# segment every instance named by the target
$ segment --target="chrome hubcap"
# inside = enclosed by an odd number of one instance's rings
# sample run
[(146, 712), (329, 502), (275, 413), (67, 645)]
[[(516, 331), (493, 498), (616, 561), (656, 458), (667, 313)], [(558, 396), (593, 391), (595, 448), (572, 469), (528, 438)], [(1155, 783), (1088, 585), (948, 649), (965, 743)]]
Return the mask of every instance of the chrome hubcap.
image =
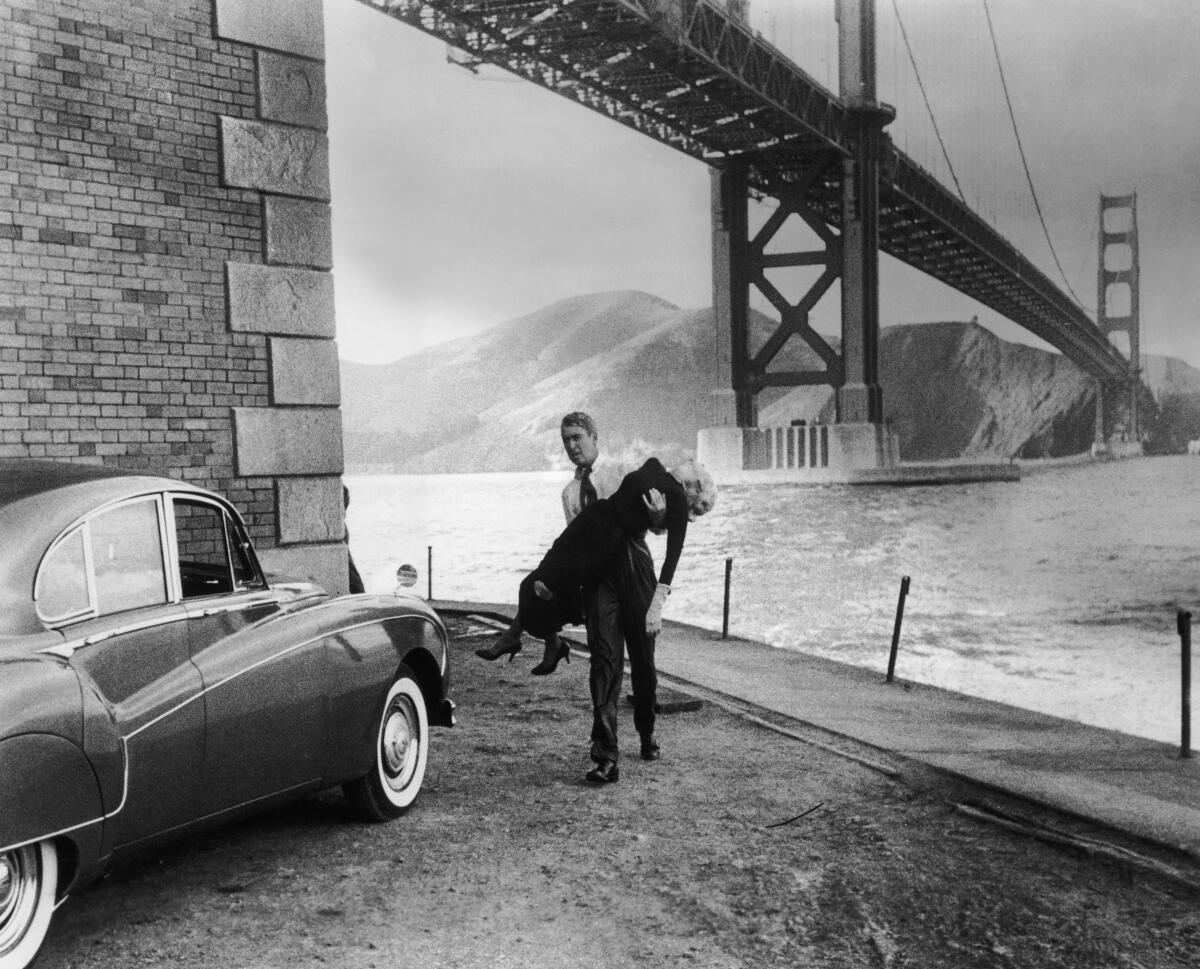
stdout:
[(37, 849), (31, 845), (0, 856), (0, 954), (10, 951), (22, 940), (28, 927), (36, 902), (38, 872)]
[(397, 697), (390, 708), (384, 723), (381, 738), (382, 756), (389, 786), (399, 791), (408, 781), (416, 762), (418, 738), (414, 729), (415, 713), (410, 700), (405, 697)]
[(14, 861), (11, 854), (6, 854), (0, 858), (0, 912), (6, 911), (15, 890), (15, 883), (16, 879), (13, 865)]

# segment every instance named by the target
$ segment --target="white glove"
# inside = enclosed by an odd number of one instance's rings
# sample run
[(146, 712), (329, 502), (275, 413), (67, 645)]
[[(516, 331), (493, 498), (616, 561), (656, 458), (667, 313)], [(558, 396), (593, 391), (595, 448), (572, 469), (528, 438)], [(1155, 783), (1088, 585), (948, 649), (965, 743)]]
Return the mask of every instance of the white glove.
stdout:
[(651, 635), (656, 635), (662, 630), (662, 611), (667, 597), (671, 591), (670, 586), (658, 582), (646, 615), (646, 632)]

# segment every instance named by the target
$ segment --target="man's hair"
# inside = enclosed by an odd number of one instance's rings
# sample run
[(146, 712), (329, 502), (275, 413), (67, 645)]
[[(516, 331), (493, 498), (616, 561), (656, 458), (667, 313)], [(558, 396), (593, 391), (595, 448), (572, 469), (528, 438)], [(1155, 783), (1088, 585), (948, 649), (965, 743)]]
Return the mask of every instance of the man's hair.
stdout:
[(592, 437), (598, 437), (596, 425), (592, 417), (584, 412), (579, 411), (569, 413), (563, 417), (561, 424), (562, 429), (568, 426), (576, 426), (582, 428)]

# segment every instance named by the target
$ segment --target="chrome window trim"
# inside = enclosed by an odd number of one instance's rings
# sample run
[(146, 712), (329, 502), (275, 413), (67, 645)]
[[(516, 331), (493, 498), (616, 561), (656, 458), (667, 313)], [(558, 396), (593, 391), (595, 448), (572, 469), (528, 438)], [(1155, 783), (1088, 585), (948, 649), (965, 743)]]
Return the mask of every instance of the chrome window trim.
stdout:
[[(178, 596), (172, 597), (173, 589), (178, 586), (177, 580), (173, 583), (166, 542), (164, 492), (151, 492), (114, 500), (93, 509), (63, 530), (50, 544), (39, 560), (33, 584), (33, 599), (36, 616), (47, 628), (61, 631), (64, 626), (106, 615), (115, 615), (119, 612), (101, 614), (97, 598), (93, 549), (91, 534), (91, 522), (100, 516), (120, 507), (150, 501), (154, 503), (159, 537), (159, 557), (164, 577), (164, 591), (167, 597), (161, 602), (149, 603), (131, 608), (150, 608), (178, 602)], [(82, 530), (89, 601), (89, 609), (64, 616), (46, 617), (38, 606), (38, 594), (43, 568), (50, 555), (77, 529)]]
[[(164, 523), (164, 549), (170, 561), (168, 569), (168, 580), (170, 587), (171, 601), (177, 603), (183, 601), (177, 538), (178, 528), (174, 512), (174, 504), (175, 496), (173, 492), (169, 495), (163, 495), (164, 501), (163, 519)], [(169, 515), (169, 528), (167, 521)]]
[(252, 607), (266, 605), (279, 605), (279, 597), (267, 590), (247, 590), (242, 594), (246, 597), (236, 602), (205, 606), (200, 604), (209, 600), (201, 598), (188, 600), (189, 603), (195, 603), (195, 611), (192, 615), (209, 616), (223, 613), (241, 611)]
[[(117, 636), (187, 620), (192, 617), (181, 606), (179, 610), (167, 615), (137, 621), (85, 636), (76, 637), (65, 642), (39, 650), (39, 653), (59, 656), (65, 659), (70, 659), (78, 649), (98, 643)], [(164, 607), (181, 605), (176, 603), (163, 603)], [(153, 606), (148, 608), (158, 608)]]
[(183, 602), (167, 603), (163, 606), (178, 606), (178, 611), (171, 614), (133, 622), (94, 634), (77, 638), (39, 650), (40, 653), (54, 655), (68, 660), (78, 649), (121, 635), (181, 621), (188, 621), (199, 615), (206, 616), (226, 612), (240, 611), (252, 607), (279, 603), (278, 597), (265, 593), (258, 598), (248, 598), (214, 607), (199, 609), (194, 612)]

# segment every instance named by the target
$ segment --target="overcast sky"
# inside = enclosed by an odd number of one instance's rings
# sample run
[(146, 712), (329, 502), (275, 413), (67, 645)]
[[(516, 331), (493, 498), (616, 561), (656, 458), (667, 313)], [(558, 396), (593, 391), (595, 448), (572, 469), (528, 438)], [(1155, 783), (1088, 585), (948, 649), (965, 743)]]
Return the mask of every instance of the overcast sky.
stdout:
[[(446, 46), (356, 0), (325, 0), (339, 352), (347, 359), (381, 363), (538, 309), (559, 298), (613, 289), (641, 289), (689, 309), (711, 305), (708, 169), (704, 165), (535, 85), (487, 69), (478, 76), (447, 62)], [(1090, 312), (1096, 308), (1097, 195), (1138, 192), (1143, 351), (1172, 354), (1200, 367), (1200, 59), (1200, 2), (1191, 0), (988, 0), (1002, 64), (1030, 171), (1067, 282)], [(1028, 191), (1003, 96), (982, 0), (895, 0), (952, 164), (969, 202), (1064, 289)], [(891, 0), (878, 0), (879, 96), (900, 113), (890, 131), (900, 147), (954, 189), (909, 64)], [(752, 23), (823, 84), (837, 90), (833, 0), (752, 0)], [(882, 324), (977, 317), (1006, 339), (1038, 341), (961, 295), (882, 256)], [(837, 331), (837, 304), (827, 295), (814, 314), (819, 330)]]

